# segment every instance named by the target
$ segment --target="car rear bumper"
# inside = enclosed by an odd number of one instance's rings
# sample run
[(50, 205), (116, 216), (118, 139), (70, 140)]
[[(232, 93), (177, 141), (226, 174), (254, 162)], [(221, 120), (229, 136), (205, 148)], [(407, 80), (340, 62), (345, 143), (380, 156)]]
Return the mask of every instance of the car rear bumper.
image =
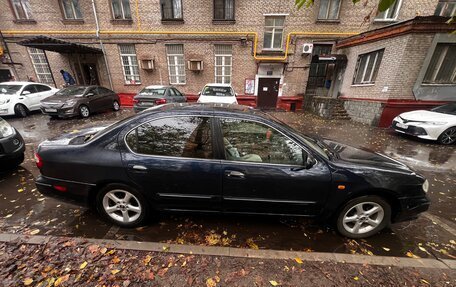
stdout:
[(399, 199), (400, 203), (400, 207), (401, 211), (396, 214), (392, 221), (393, 223), (398, 222), (412, 220), (417, 218), (419, 214), (428, 210), (430, 206), (430, 201), (427, 196), (418, 196), (420, 197), (404, 198)]
[[(95, 185), (91, 184), (64, 180), (46, 177), (40, 174), (35, 180), (36, 186), (39, 192), (46, 196), (58, 199), (67, 202), (83, 206), (89, 206), (89, 195), (90, 191)], [(59, 190), (60, 187), (65, 187), (65, 191)]]

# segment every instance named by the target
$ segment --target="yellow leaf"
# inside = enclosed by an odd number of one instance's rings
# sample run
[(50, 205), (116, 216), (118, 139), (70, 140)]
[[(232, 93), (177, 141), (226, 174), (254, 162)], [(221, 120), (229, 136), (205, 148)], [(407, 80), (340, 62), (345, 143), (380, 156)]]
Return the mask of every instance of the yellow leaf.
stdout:
[(422, 251), (427, 253), (427, 251), (424, 247), (420, 246), (418, 248)]
[(295, 257), (295, 261), (300, 264), (303, 264), (303, 262), (301, 258), (297, 257), (296, 259)]
[(255, 249), (257, 250), (259, 249), (258, 245), (254, 243), (252, 238), (248, 238), (250, 239), (247, 239), (247, 244), (251, 249)]
[(419, 280), (423, 283), (430, 285), (431, 285), (427, 280), (423, 279)]
[(105, 254), (107, 252), (107, 248), (104, 247), (100, 249), (100, 253), (103, 254)]
[(390, 251), (390, 248), (385, 247), (381, 247), (386, 251)]
[(111, 255), (115, 253), (115, 250), (110, 250), (105, 254), (107, 255)]
[(273, 286), (278, 286), (279, 284), (279, 283), (273, 280), (269, 281), (269, 283)]
[(80, 269), (84, 269), (86, 267), (88, 263), (85, 261), (80, 265)]
[(24, 285), (27, 286), (33, 283), (33, 279), (31, 278), (25, 278), (23, 281)]
[(115, 275), (116, 274), (120, 272), (120, 270), (118, 269), (113, 269), (112, 271), (111, 269), (111, 274)]
[(147, 255), (145, 259), (143, 261), (145, 265), (149, 264), (150, 260), (151, 262), (152, 256), (148, 255)]
[(208, 278), (206, 281), (206, 286), (209, 287), (214, 287), (218, 284), (211, 278)]
[(120, 262), (120, 259), (116, 256), (112, 259), (112, 263), (116, 264)]
[(24, 191), (22, 188), (17, 190), (19, 191), (18, 192), (20, 193)]
[(62, 276), (57, 279), (54, 283), (54, 286), (56, 287), (65, 282), (69, 279), (69, 274)]
[(164, 246), (162, 247), (163, 251), (169, 251), (170, 249), (170, 247), (168, 246)]
[(36, 230), (32, 230), (30, 233), (31, 235), (35, 235), (39, 233), (41, 231), (38, 229), (34, 229)]
[(357, 277), (356, 275), (353, 279), (356, 281), (360, 280), (359, 279), (358, 275)]
[(221, 281), (220, 277), (216, 275), (214, 278), (217, 283), (219, 283)]
[(406, 254), (406, 256), (410, 257), (411, 258), (416, 258), (414, 259), (419, 258), (421, 257), (417, 256), (411, 252), (409, 250)]

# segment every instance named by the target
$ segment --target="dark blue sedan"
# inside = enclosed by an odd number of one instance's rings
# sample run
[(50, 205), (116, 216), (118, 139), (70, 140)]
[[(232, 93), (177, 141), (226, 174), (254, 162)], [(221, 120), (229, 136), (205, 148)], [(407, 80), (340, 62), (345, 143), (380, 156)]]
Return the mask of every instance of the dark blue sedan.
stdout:
[(393, 222), (414, 219), (420, 213), (427, 210), (430, 204), (426, 195), (428, 182), (405, 165), (384, 155), (332, 141), (309, 137), (298, 132), (267, 114), (244, 106), (212, 104), (169, 104), (152, 108), (107, 127), (98, 127), (60, 136), (40, 144), (35, 158), (42, 174), (36, 179), (37, 188), (43, 194), (95, 207), (103, 217), (121, 226), (130, 227), (142, 225), (152, 212), (182, 212), (279, 215), (311, 217), (333, 222), (341, 234), (354, 238), (369, 237)]

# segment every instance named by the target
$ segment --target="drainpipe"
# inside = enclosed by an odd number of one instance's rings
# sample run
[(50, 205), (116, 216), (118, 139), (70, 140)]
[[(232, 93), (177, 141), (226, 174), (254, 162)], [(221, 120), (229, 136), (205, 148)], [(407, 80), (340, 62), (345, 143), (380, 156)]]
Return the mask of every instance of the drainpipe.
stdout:
[(107, 72), (107, 74), (111, 90), (113, 90), (113, 85), (110, 70), (107, 58), (105, 49), (101, 38), (100, 37), (100, 31), (98, 19), (97, 15), (96, 8), (94, 0), (91, 0), (92, 4), (93, 12), (96, 24), (96, 36), (99, 41), (100, 45), (102, 51), (105, 64)]

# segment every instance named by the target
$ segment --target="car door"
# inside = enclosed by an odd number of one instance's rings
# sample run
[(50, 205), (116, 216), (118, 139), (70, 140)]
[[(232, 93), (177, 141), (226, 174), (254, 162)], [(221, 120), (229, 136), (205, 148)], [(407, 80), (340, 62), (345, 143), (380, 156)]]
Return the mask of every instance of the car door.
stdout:
[(37, 96), (39, 97), (39, 101), (40, 101), (54, 94), (51, 87), (44, 85), (37, 84), (36, 87), (36, 88), (38, 92)]
[(100, 95), (102, 99), (102, 103), (103, 105), (102, 109), (107, 110), (107, 109), (111, 109), (113, 107), (113, 103), (115, 94), (114, 92), (106, 88), (102, 87), (98, 87), (98, 90)]
[(174, 101), (179, 102), (186, 102), (186, 99), (182, 93), (179, 92), (181, 91), (176, 90), (178, 89), (173, 88), (174, 91), (176, 96), (176, 100)]
[(37, 89), (35, 84), (29, 84), (31, 85), (26, 85), (22, 91), (20, 96), (19, 99), (29, 110), (34, 110), (39, 108), (40, 99), (39, 98)]
[[(309, 150), (272, 126), (256, 121), (245, 119), (222, 118), (219, 119), (220, 129), (223, 144), (224, 158), (222, 165), (223, 176), (222, 205), (224, 212), (232, 212), (272, 214), (284, 214), (313, 216), (318, 214), (322, 209), (329, 191), (331, 178), (329, 170), (325, 162), (321, 160), (316, 160)], [(310, 165), (306, 167), (306, 162), (315, 161)]]
[(137, 126), (126, 133), (124, 142), (128, 149), (121, 155), (130, 177), (145, 193), (159, 210), (176, 210), (219, 212), (221, 205), (221, 161), (214, 159), (212, 118), (205, 116), (173, 116), (154, 119)]
[(86, 91), (85, 96), (87, 100), (88, 105), (91, 112), (102, 110), (104, 106), (103, 101), (104, 100), (97, 87), (92, 87)]

